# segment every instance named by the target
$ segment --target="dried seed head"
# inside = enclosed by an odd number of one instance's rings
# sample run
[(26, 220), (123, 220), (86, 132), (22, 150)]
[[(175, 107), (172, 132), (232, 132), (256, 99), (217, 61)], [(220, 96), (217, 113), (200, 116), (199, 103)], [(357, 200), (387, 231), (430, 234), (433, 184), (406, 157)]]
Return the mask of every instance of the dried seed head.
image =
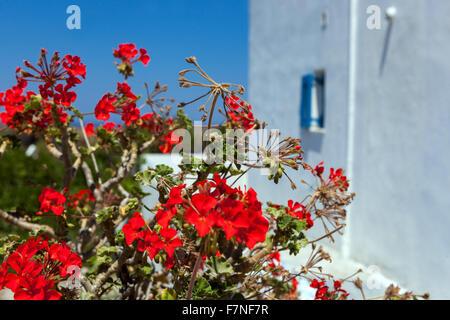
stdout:
[(353, 283), (359, 290), (363, 290), (363, 285), (362, 280), (358, 277), (357, 279), (353, 281)]
[(195, 64), (196, 63), (196, 59), (195, 56), (190, 56), (192, 57), (188, 57), (185, 59), (187, 63)]
[(188, 72), (190, 71), (186, 69), (184, 70), (183, 70), (179, 72), (179, 76), (183, 76)]

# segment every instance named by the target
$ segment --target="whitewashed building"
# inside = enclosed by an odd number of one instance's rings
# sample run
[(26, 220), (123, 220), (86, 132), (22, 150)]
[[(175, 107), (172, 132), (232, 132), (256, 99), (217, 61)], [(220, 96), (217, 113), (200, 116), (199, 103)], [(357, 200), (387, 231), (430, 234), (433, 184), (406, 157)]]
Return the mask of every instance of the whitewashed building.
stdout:
[[(249, 99), (258, 118), (266, 120), (272, 128), (279, 128), (284, 134), (302, 138), (306, 161), (312, 165), (324, 160), (326, 167), (343, 167), (351, 180), (352, 189), (357, 195), (350, 209), (346, 234), (333, 248), (342, 259), (342, 274), (354, 271), (351, 266), (377, 266), (383, 275), (398, 282), (400, 286), (420, 292), (430, 292), (432, 298), (450, 298), (448, 290), (450, 262), (450, 103), (450, 0), (250, 0), (249, 69)], [(278, 188), (264, 182), (267, 177), (251, 173), (248, 180), (262, 198), (283, 202), (289, 199), (302, 200), (306, 189), (290, 190), (288, 181), (281, 182)], [(309, 121), (300, 115), (307, 96), (313, 101), (309, 116), (320, 119), (310, 129), (306, 128)], [(308, 79), (312, 79), (316, 90), (308, 92)], [(296, 175), (296, 182), (300, 181), (304, 176)]]

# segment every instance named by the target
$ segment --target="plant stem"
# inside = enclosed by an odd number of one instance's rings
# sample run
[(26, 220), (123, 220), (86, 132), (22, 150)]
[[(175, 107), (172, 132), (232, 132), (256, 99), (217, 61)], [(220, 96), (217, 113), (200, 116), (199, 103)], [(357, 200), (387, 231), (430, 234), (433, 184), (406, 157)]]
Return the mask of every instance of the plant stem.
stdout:
[(212, 119), (215, 106), (218, 98), (218, 94), (217, 93), (213, 93), (214, 95), (214, 97), (210, 107), (211, 108), (210, 111), (208, 125), (208, 129), (212, 128), (211, 127)]
[(189, 300), (191, 300), (192, 293), (194, 286), (196, 278), (197, 273), (199, 268), (200, 268), (200, 264), (202, 259), (203, 249), (203, 243), (202, 243), (196, 262), (194, 266), (193, 271), (191, 278), (187, 295), (186, 299)]

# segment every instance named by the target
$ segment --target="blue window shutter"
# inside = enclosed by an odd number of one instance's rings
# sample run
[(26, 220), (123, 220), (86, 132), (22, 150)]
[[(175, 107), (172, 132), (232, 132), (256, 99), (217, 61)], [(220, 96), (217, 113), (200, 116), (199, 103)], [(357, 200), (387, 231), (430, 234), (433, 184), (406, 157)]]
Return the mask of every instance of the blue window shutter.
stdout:
[(322, 89), (322, 95), (323, 93), (322, 99), (323, 99), (321, 103), (323, 108), (319, 109), (320, 113), (319, 120), (318, 118), (318, 123), (319, 127), (324, 128), (325, 107), (325, 103), (324, 98), (325, 100), (323, 89), (324, 91), (325, 85), (325, 79), (323, 74), (321, 77), (315, 77), (316, 84), (318, 84)]
[(310, 128), (311, 118), (311, 102), (312, 90), (314, 82), (314, 74), (308, 74), (302, 77), (301, 107), (300, 109), (301, 127), (303, 128)]

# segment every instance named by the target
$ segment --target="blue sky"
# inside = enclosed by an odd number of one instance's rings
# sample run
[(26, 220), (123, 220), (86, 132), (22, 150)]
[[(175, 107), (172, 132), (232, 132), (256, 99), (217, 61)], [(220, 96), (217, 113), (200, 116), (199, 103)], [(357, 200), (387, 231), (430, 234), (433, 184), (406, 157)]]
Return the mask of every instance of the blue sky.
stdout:
[[(121, 43), (134, 42), (138, 47), (146, 48), (152, 58), (148, 67), (136, 66), (135, 71), (136, 76), (129, 81), (136, 94), (144, 93), (143, 83), (148, 82), (151, 86), (157, 79), (162, 84), (169, 84), (169, 92), (166, 96), (181, 101), (196, 97), (196, 90), (177, 88), (178, 71), (186, 67), (184, 58), (194, 55), (210, 75), (220, 81), (247, 84), (247, 69), (248, 15), (247, 0), (138, 0), (122, 1), (110, 0), (106, 1), (22, 0), (1, 0), (0, 5), (0, 92), (15, 84), (14, 74), (15, 68), (25, 59), (36, 62), (39, 56), (40, 48), (45, 48), (51, 53), (56, 50), (64, 54), (79, 55), (87, 67), (87, 77), (84, 83), (77, 87), (78, 98), (76, 104), (83, 112), (92, 111), (102, 94), (115, 89), (116, 83), (122, 79), (117, 73), (113, 63), (112, 50)], [(81, 30), (69, 30), (66, 26), (67, 13), (66, 8), (72, 4), (77, 4), (81, 9)], [(188, 112), (195, 120), (200, 118), (195, 106), (191, 106)]]

